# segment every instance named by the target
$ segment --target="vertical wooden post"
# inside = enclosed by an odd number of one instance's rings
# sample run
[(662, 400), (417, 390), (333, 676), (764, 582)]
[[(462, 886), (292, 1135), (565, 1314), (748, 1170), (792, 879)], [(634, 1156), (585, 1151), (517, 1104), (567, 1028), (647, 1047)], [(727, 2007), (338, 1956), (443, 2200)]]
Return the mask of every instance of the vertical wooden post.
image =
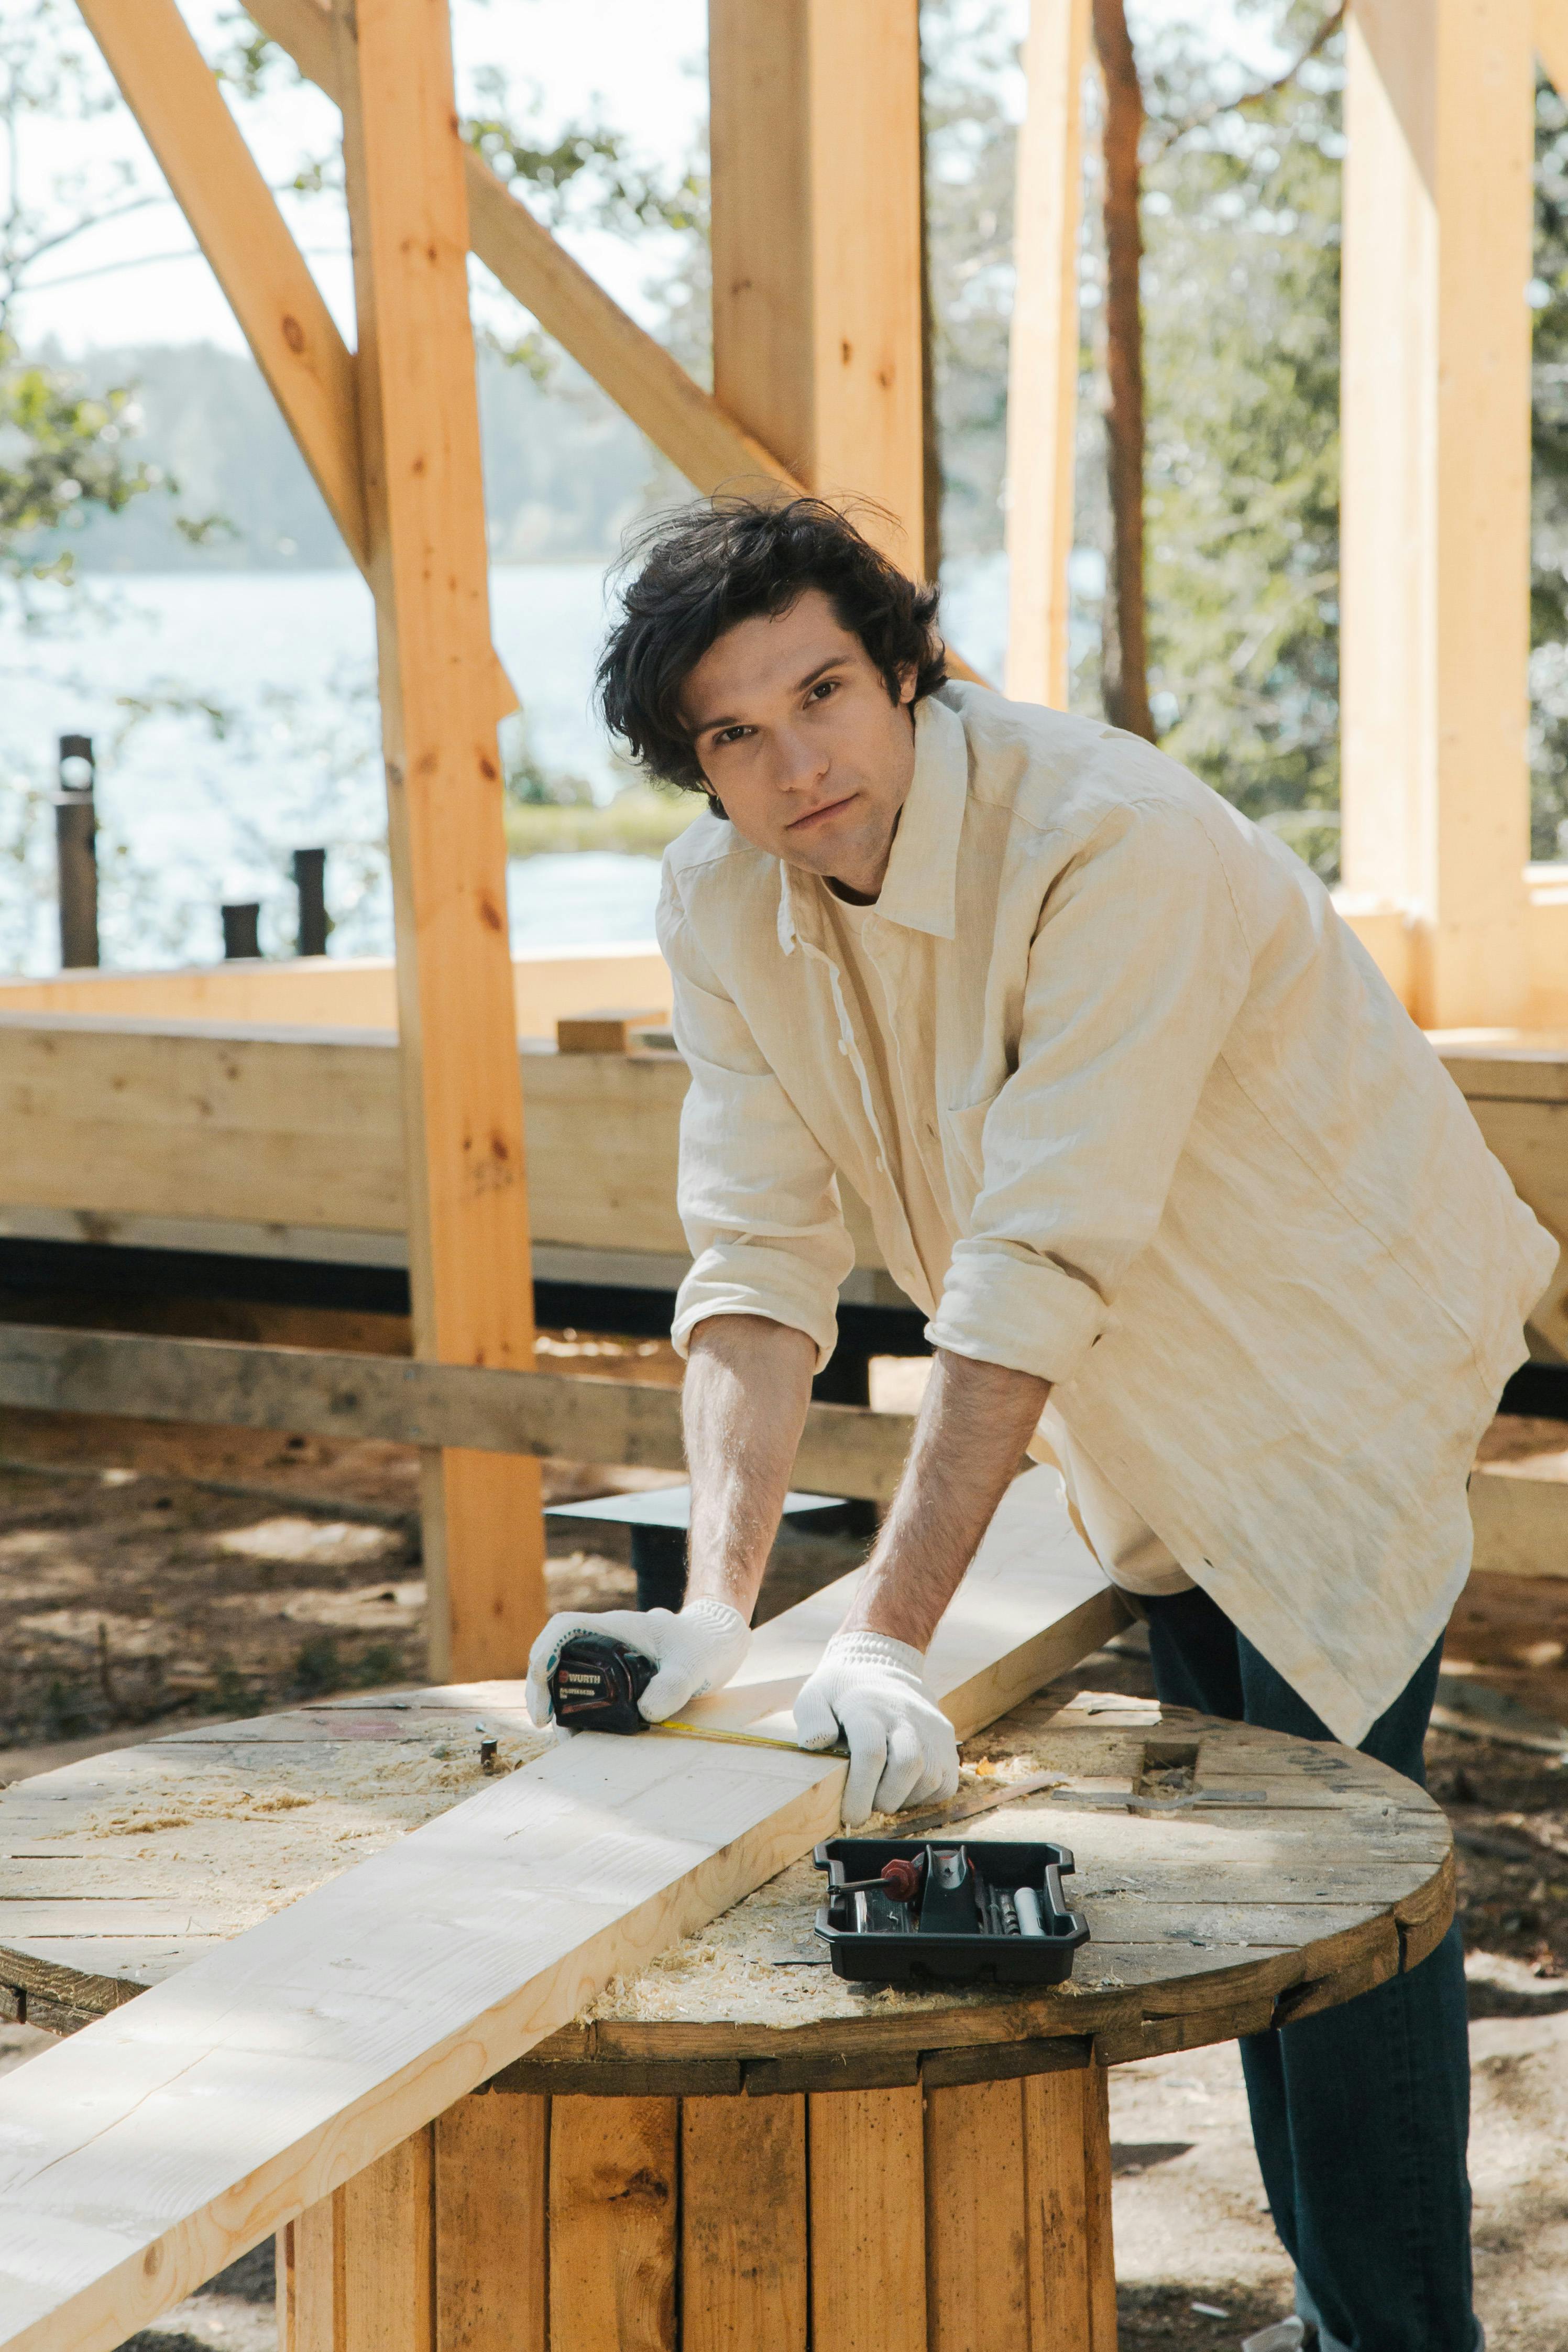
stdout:
[(1088, 47), (1089, 0), (1032, 0), (1026, 47), (1027, 111), (1019, 133), (1014, 231), (1016, 289), (1009, 347), (1007, 540), (1009, 582), (1009, 618), (1006, 683), (1010, 697), (1066, 709), (1069, 685), (1069, 599), (1067, 568), (1072, 541), (1074, 464), (1080, 337), (1077, 258), (1082, 205), (1082, 88)]
[[(526, 1367), (533, 1360), (531, 1266), (488, 618), (486, 548), (473, 345), (466, 287), (467, 218), (461, 148), (451, 133), (455, 113), (447, 0), (336, 0), (360, 339), (358, 382), (371, 580), (375, 595), (394, 904), (414, 1340), (419, 1355), (441, 1361)], [(524, 1457), (450, 1451), (426, 1463), (424, 1529), (434, 1674), (462, 1680), (519, 1674), (545, 1610), (538, 1464)]]
[(1531, 270), (1533, 77), (1531, 0), (1358, 0), (1350, 20), (1344, 214), (1342, 677), (1345, 882), (1349, 889), (1406, 906), (1415, 929), (1413, 1013), (1428, 1026), (1510, 1024), (1528, 1019), (1524, 866), (1529, 852), (1526, 687), (1530, 547), (1530, 315), (1524, 293)]
[(888, 510), (897, 528), (867, 527), (904, 565), (919, 568), (925, 544), (921, 319), (920, 65), (917, 0), (710, 0), (710, 131), (712, 165), (715, 392), (731, 414), (817, 492), (865, 496)]

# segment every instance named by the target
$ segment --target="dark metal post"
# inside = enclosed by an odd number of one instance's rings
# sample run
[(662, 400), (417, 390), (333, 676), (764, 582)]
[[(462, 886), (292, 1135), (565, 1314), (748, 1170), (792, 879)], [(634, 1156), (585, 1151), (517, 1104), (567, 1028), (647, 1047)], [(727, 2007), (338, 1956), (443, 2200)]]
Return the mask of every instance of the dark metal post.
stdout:
[(258, 937), (259, 902), (226, 903), (220, 908), (224, 936), (224, 951), (225, 960), (252, 960), (260, 958)]
[(65, 970), (97, 967), (99, 961), (98, 925), (98, 882), (96, 860), (95, 764), (90, 737), (70, 734), (58, 738), (58, 789), (55, 796), (61, 965)]
[(325, 898), (325, 867), (327, 853), (324, 848), (297, 849), (293, 854), (293, 875), (298, 899), (297, 953), (302, 957), (325, 956), (329, 928)]

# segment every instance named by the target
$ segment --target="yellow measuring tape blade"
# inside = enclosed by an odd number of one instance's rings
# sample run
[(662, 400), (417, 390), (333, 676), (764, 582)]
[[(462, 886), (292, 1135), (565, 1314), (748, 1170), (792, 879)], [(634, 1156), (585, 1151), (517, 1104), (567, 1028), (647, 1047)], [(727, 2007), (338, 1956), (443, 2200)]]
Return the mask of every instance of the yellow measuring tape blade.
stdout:
[(849, 1751), (841, 1744), (826, 1749), (803, 1749), (797, 1741), (776, 1739), (762, 1736), (706, 1728), (674, 1720), (667, 1720), (648, 1726), (651, 1731), (715, 1742), (780, 1749), (789, 1752), (845, 1758)]

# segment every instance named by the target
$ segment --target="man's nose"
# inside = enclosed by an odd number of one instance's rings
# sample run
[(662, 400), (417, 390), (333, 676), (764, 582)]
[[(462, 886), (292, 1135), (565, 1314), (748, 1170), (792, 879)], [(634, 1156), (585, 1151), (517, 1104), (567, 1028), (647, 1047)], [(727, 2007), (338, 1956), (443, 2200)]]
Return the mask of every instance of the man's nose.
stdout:
[(794, 793), (810, 791), (820, 783), (830, 764), (826, 750), (801, 730), (780, 730), (777, 740), (776, 783), (781, 791)]

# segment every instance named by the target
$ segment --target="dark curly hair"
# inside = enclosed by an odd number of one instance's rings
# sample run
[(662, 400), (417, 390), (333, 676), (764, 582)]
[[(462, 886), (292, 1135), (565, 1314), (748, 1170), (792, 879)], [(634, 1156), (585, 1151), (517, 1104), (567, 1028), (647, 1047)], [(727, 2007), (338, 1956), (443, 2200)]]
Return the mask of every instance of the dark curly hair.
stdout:
[(901, 672), (916, 671), (915, 700), (946, 681), (945, 648), (935, 626), (939, 592), (910, 580), (867, 539), (845, 512), (815, 498), (765, 499), (722, 494), (655, 520), (629, 548), (625, 564), (639, 566), (622, 592), (622, 613), (603, 647), (596, 676), (596, 703), (609, 729), (625, 742), (633, 759), (655, 778), (686, 789), (706, 788), (680, 701), (688, 675), (722, 634), (747, 618), (780, 615), (810, 588), (825, 593), (841, 626), (858, 637), (896, 703), (901, 696)]

